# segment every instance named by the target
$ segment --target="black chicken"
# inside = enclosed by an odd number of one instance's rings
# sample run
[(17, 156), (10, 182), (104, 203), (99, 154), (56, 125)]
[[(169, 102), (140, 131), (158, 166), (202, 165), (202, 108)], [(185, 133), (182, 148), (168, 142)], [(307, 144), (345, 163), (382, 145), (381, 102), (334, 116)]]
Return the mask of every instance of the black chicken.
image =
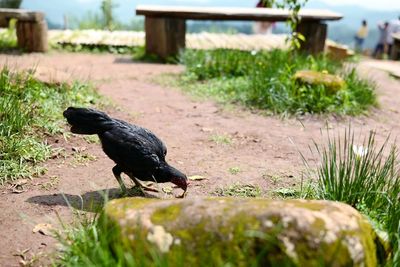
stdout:
[(107, 155), (111, 159), (116, 163), (112, 170), (123, 192), (126, 192), (126, 188), (121, 178), (122, 171), (129, 176), (139, 188), (152, 191), (158, 191), (144, 186), (137, 180), (148, 181), (154, 181), (158, 183), (171, 182), (181, 188), (186, 192), (188, 183), (186, 175), (168, 164), (165, 159), (167, 153), (167, 149), (163, 142), (150, 131), (144, 128), (130, 124), (124, 121), (112, 118), (103, 112), (92, 109), (70, 107), (62, 113), (71, 126), (71, 133), (90, 135), (97, 134), (101, 141), (103, 150)]

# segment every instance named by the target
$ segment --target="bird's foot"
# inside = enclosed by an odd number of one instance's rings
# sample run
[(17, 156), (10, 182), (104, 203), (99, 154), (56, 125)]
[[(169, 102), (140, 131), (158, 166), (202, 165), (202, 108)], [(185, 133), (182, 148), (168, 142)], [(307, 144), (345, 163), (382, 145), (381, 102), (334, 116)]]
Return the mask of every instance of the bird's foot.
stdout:
[(154, 192), (159, 193), (160, 191), (156, 188), (145, 186), (142, 185), (142, 189), (146, 191)]
[(138, 186), (133, 186), (133, 187), (129, 189), (129, 191), (128, 195), (131, 196), (139, 196), (146, 197), (146, 193), (143, 189), (142, 187)]

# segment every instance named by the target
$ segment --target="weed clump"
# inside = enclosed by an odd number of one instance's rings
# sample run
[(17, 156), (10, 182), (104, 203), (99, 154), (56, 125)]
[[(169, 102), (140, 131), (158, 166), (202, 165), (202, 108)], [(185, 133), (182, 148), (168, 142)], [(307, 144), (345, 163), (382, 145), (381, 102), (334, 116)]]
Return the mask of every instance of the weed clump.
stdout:
[(30, 177), (41, 174), (46, 170), (39, 164), (49, 158), (52, 154), (52, 150), (47, 141), (47, 137), (53, 135), (61, 133), (63, 123), (62, 112), (68, 105), (92, 105), (97, 101), (98, 96), (93, 89), (86, 85), (75, 83), (70, 86), (66, 84), (54, 85), (44, 83), (35, 79), (32, 73), (28, 72), (13, 72), (4, 67), (0, 72), (0, 185), (7, 181), (23, 177)]
[(329, 137), (327, 146), (315, 144), (316, 155), (320, 160), (315, 173), (303, 155), (303, 159), (310, 170), (310, 176), (314, 176), (316, 181), (312, 198), (332, 200), (347, 203), (366, 215), (379, 232), (383, 233), (383, 238), (390, 242), (393, 252), (389, 266), (400, 266), (400, 171), (398, 150), (395, 144), (389, 146), (389, 137), (382, 145), (378, 145), (375, 139), (376, 133), (371, 131), (367, 137), (359, 144), (356, 140), (353, 132), (349, 129), (343, 137)]

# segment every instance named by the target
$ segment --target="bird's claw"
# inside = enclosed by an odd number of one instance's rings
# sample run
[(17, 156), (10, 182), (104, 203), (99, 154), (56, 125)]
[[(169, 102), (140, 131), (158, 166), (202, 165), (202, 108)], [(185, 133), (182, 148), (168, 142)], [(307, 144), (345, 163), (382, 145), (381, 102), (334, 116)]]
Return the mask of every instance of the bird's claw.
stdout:
[(177, 198), (182, 198), (182, 199), (186, 197), (187, 193), (187, 191), (184, 191), (182, 195), (174, 196)]
[(150, 187), (144, 186), (142, 186), (142, 190), (153, 192), (159, 193), (160, 191), (158, 189)]

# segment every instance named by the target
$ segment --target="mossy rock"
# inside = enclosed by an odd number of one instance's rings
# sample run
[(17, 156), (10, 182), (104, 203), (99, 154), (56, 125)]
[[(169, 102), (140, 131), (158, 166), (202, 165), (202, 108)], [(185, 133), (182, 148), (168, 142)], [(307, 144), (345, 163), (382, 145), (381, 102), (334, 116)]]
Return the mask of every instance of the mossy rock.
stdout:
[(200, 198), (177, 200), (164, 200), (127, 198), (110, 201), (105, 208), (105, 215), (109, 223), (119, 229), (116, 241), (126, 244), (134, 257), (149, 257), (156, 254), (169, 266), (362, 266), (378, 266), (376, 239), (376, 235), (368, 221), (352, 207), (341, 203), (324, 201), (248, 199), (228, 198)]
[(298, 71), (294, 74), (294, 78), (297, 82), (301, 84), (318, 85), (322, 85), (326, 88), (328, 93), (335, 93), (340, 90), (344, 88), (346, 84), (344, 80), (340, 77), (336, 75), (328, 74), (328, 73), (309, 70), (301, 70), (303, 71)]

